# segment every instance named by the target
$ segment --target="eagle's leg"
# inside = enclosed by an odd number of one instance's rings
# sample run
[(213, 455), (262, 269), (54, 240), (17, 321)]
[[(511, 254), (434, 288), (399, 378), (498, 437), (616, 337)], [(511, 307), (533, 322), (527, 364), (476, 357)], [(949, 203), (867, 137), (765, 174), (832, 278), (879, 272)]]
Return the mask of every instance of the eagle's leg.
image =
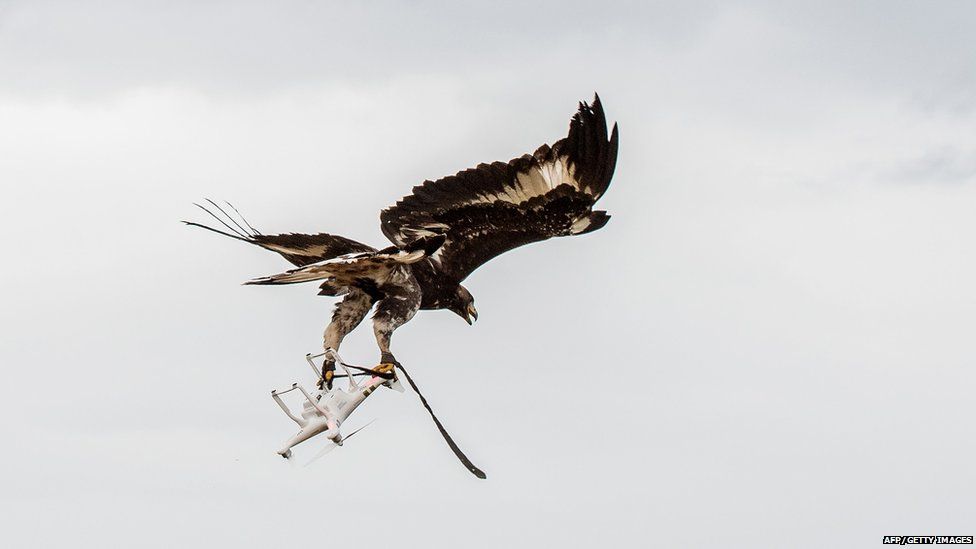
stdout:
[[(331, 322), (325, 330), (323, 338), (323, 348), (338, 351), (344, 337), (359, 325), (371, 308), (375, 300), (365, 292), (356, 288), (351, 288), (342, 301), (336, 305)], [(326, 356), (323, 362), (322, 371), (322, 380), (319, 387), (331, 389), (335, 370), (335, 363), (331, 356)]]
[(389, 284), (382, 288), (384, 297), (379, 303), (373, 318), (374, 335), (381, 353), (380, 365), (376, 369), (380, 371), (392, 371), (397, 362), (390, 349), (391, 338), (394, 331), (407, 322), (415, 315), (420, 306), (422, 296), (420, 287), (413, 275), (405, 267), (400, 267), (391, 275)]

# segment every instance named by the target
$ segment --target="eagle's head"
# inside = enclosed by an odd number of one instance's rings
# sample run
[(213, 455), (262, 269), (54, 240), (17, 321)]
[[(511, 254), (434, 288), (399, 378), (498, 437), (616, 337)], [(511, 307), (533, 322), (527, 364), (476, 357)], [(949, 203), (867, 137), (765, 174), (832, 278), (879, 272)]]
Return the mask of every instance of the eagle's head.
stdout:
[(474, 304), (474, 299), (470, 292), (462, 286), (458, 285), (457, 289), (452, 298), (448, 308), (466, 321), (470, 325), (478, 318), (478, 314)]

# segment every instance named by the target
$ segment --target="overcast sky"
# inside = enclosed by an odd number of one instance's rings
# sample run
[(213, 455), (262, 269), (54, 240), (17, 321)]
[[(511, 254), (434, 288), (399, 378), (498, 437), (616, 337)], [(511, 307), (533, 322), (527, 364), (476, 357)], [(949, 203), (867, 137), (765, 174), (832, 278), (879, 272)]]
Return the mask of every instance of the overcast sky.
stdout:
[[(0, 539), (9, 547), (263, 547), (312, 543), (337, 547), (875, 547), (883, 535), (974, 534), (976, 257), (976, 6), (971, 2), (544, 2), (69, 2), (0, 0), (0, 230), (5, 260), (0, 276), (0, 362), (3, 374)], [(614, 216), (601, 232), (524, 247), (490, 262), (467, 279), (481, 316), (473, 328), (446, 311), (423, 312), (394, 336), (393, 348), (487, 481), (476, 480), (456, 462), (412, 393), (376, 392), (347, 425), (377, 422), (312, 467), (300, 467), (323, 443), (298, 446), (294, 465), (273, 453), (296, 428), (269, 399), (269, 389), (312, 380), (302, 356), (317, 350), (333, 304), (312, 286), (243, 287), (238, 283), (288, 266), (273, 254), (179, 224), (179, 219), (203, 219), (191, 203), (205, 197), (230, 200), (263, 232), (327, 231), (383, 246), (377, 213), (420, 183), (487, 161), (506, 160), (564, 136), (576, 104), (597, 91), (621, 131), (617, 173), (600, 205)], [(364, 325), (342, 347), (350, 362), (368, 363), (377, 357), (370, 328)]]

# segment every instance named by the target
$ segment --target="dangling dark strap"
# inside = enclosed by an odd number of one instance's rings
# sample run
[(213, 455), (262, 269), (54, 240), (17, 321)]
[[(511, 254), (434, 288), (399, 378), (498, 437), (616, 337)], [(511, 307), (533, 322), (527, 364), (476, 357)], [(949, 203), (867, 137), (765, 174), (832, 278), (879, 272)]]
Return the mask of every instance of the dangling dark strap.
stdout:
[[(361, 373), (356, 373), (352, 374), (352, 377), (362, 377), (375, 375), (379, 376), (380, 374), (375, 372), (369, 373), (371, 372), (363, 372)], [(346, 378), (351, 377), (346, 374), (335, 374), (332, 379)]]
[[(394, 379), (394, 374), (392, 371), (388, 372), (380, 372), (373, 369), (357, 366), (345, 363), (342, 363), (346, 366), (364, 373), (365, 374), (372, 375), (384, 379)], [(334, 377), (343, 377), (338, 375)]]
[(486, 479), (486, 474), (471, 462), (455, 443), (436, 416), (417, 386), (408, 373), (400, 363), (394, 364), (400, 369), (413, 389), (418, 395), (422, 403), (431, 416), (442, 436), (460, 461), (474, 475), (481, 479)]
[[(379, 372), (372, 369), (345, 363), (341, 363), (345, 366), (359, 371), (359, 373), (349, 374), (333, 374), (332, 378), (326, 383), (326, 379), (324, 373), (319, 382), (319, 389), (323, 388), (323, 384), (325, 383), (330, 390), (332, 386), (331, 380), (343, 378), (366, 376), (374, 376), (389, 380), (395, 377), (393, 372)], [(335, 365), (333, 364), (331, 368), (328, 368), (328, 371), (335, 372)], [(323, 372), (327, 370), (324, 362), (323, 367)]]

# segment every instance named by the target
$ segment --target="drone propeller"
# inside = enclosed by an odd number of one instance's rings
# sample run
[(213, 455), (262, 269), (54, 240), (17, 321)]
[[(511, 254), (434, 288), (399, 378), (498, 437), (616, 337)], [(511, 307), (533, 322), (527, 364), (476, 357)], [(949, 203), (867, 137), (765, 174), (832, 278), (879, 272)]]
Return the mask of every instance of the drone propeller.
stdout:
[[(332, 442), (323, 448), (306, 463), (303, 467), (307, 467), (339, 446), (336, 442)], [(347, 436), (340, 439), (344, 442), (353, 437), (357, 433), (371, 424), (376, 420), (374, 419), (353, 431)]]

